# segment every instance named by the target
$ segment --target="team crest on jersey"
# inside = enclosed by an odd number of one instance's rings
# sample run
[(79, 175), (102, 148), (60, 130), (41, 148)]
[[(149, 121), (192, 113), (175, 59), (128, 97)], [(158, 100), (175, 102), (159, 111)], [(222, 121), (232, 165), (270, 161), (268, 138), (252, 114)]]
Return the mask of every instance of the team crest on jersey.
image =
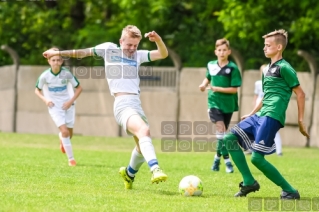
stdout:
[(67, 84), (67, 80), (66, 79), (62, 79), (61, 82), (63, 84)]
[(274, 68), (270, 69), (271, 74), (272, 73), (275, 73), (276, 72), (276, 68)]
[(229, 74), (231, 71), (231, 69), (227, 68), (225, 71), (226, 74)]

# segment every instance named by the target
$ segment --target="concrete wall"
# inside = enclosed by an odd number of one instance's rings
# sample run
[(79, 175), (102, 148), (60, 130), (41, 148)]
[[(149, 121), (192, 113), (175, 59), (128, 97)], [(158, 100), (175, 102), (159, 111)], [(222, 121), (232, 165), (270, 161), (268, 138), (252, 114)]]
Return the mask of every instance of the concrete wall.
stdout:
[[(178, 100), (176, 88), (151, 87), (141, 87), (141, 99), (143, 107), (151, 128), (152, 137), (159, 138), (163, 137), (163, 123), (171, 121), (186, 121), (192, 124), (200, 122), (210, 123), (207, 112), (207, 92), (200, 92), (198, 87), (205, 76), (206, 68), (185, 68), (181, 71), (179, 91), (181, 96)], [(105, 79), (93, 79), (87, 78), (79, 80), (84, 90), (77, 101), (76, 108), (76, 117), (74, 129), (75, 134), (102, 136), (126, 136), (125, 132), (119, 127), (115, 121), (113, 114), (113, 106), (114, 98), (110, 95), (108, 86)], [(17, 132), (26, 133), (32, 133), (55, 134), (58, 130), (51, 119), (48, 113), (47, 108), (41, 100), (34, 94), (35, 84), (38, 77), (48, 66), (21, 66), (19, 70), (18, 81), (18, 93)], [(0, 68), (0, 130), (10, 132), (13, 130), (14, 95), (14, 66), (5, 66)], [(314, 91), (314, 80), (309, 73), (298, 73), (299, 80), (307, 96), (306, 105), (305, 121), (308, 126), (312, 121), (310, 145), (319, 147), (318, 139), (319, 121), (319, 115), (317, 109), (319, 106), (319, 87), (317, 83)], [(284, 145), (297, 146), (305, 146), (308, 140), (299, 133), (297, 122), (297, 105), (294, 93), (287, 111), (287, 126), (280, 130), (281, 135)], [(240, 90), (241, 102), (240, 109), (240, 113), (234, 113), (232, 121), (234, 123), (238, 122), (240, 116), (248, 113), (253, 109), (254, 82), (260, 78), (259, 70), (246, 70), (243, 75), (243, 84)], [(314, 113), (311, 112), (312, 104), (314, 104)], [(316, 93), (314, 100), (312, 99), (315, 89)], [(194, 137), (194, 128), (190, 136)]]
[(4, 66), (0, 68), (0, 130), (6, 132), (12, 132), (13, 130), (14, 118), (14, 97), (15, 91), (14, 93), (15, 71), (15, 66), (13, 65), (11, 66)]
[(312, 121), (312, 125), (310, 129), (310, 146), (315, 147), (319, 147), (319, 74), (316, 78), (315, 91), (315, 93), (313, 101), (314, 101), (313, 104), (314, 105), (313, 110)]

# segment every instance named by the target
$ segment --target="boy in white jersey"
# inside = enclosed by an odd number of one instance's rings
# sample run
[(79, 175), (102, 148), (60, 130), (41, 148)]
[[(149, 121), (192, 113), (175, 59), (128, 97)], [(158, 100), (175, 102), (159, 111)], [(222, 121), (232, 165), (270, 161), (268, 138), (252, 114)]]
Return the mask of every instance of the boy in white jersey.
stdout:
[[(60, 143), (60, 148), (62, 153), (66, 153), (69, 162), (69, 166), (75, 166), (76, 162), (74, 158), (70, 139), (72, 138), (75, 115), (75, 101), (80, 94), (82, 90), (79, 81), (75, 78), (70, 71), (62, 66), (63, 60), (61, 56), (57, 55), (48, 57), (48, 62), (51, 67), (43, 72), (38, 79), (36, 85), (35, 94), (42, 100), (43, 100), (48, 107), (49, 112), (54, 122), (60, 131), (59, 135)], [(57, 47), (50, 50), (58, 51)], [(72, 87), (76, 88), (74, 93)], [(70, 90), (70, 85), (72, 86)]]
[(122, 30), (122, 34), (120, 40), (120, 47), (113, 43), (107, 42), (91, 48), (77, 50), (55, 51), (49, 50), (43, 53), (44, 57), (50, 57), (56, 55), (60, 55), (79, 58), (83, 58), (89, 56), (98, 56), (103, 57), (105, 64), (105, 71), (111, 94), (115, 97), (114, 108), (114, 115), (118, 124), (122, 126), (129, 135), (133, 135), (136, 145), (132, 152), (131, 158), (128, 166), (120, 168), (119, 172), (124, 181), (125, 189), (132, 189), (134, 178), (142, 164), (146, 161), (152, 173), (151, 182), (157, 182), (166, 181), (167, 177), (159, 167), (154, 148), (150, 135), (150, 131), (146, 117), (141, 106), (139, 95), (140, 91), (138, 70), (141, 63), (163, 59), (169, 55), (166, 47), (160, 36), (154, 31), (144, 34), (151, 42), (155, 42), (157, 46), (157, 50), (148, 51), (146, 50), (136, 50), (142, 37), (141, 32), (136, 26), (128, 25)]

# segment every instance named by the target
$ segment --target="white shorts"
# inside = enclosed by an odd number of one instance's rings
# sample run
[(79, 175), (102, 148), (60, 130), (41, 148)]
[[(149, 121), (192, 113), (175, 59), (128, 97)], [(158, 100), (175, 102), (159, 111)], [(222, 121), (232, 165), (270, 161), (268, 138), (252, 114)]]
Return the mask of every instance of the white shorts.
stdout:
[(114, 105), (113, 109), (115, 118), (118, 124), (123, 127), (124, 131), (129, 135), (133, 135), (132, 133), (128, 132), (127, 127), (127, 122), (130, 117), (134, 115), (139, 115), (144, 121), (148, 126), (148, 122), (143, 110), (141, 106), (141, 102), (139, 96), (140, 95), (120, 95), (122, 96), (115, 97)]
[(64, 124), (69, 128), (73, 128), (74, 127), (75, 115), (75, 105), (73, 105), (67, 110), (63, 110), (63, 109), (56, 106), (49, 108), (49, 113), (50, 115), (57, 127), (59, 127)]

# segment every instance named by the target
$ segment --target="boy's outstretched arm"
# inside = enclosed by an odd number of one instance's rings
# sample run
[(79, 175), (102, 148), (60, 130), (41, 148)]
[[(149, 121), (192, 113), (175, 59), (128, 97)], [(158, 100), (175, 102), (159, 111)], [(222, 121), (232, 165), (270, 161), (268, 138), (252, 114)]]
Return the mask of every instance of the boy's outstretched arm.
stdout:
[(82, 58), (95, 55), (92, 48), (86, 48), (86, 49), (68, 50), (59, 51), (53, 50), (48, 50), (42, 53), (45, 58), (49, 58), (53, 56), (58, 56), (69, 57), (78, 58)]
[(154, 31), (146, 33), (145, 32), (145, 37), (148, 37), (151, 42), (155, 42), (157, 46), (157, 50), (154, 50), (150, 51), (150, 57), (151, 61), (153, 61), (166, 58), (168, 55), (168, 51), (165, 44), (162, 40), (160, 36)]
[(306, 125), (305, 127), (304, 121), (304, 117), (305, 99), (305, 94), (301, 86), (296, 86), (298, 87), (293, 88), (293, 92), (296, 94), (297, 98), (298, 114), (298, 121), (299, 129), (302, 134), (308, 138), (309, 138), (309, 134), (307, 132)]
[(238, 91), (238, 87), (224, 87), (210, 86), (210, 89), (214, 91), (215, 92), (225, 93), (232, 94), (236, 94)]

